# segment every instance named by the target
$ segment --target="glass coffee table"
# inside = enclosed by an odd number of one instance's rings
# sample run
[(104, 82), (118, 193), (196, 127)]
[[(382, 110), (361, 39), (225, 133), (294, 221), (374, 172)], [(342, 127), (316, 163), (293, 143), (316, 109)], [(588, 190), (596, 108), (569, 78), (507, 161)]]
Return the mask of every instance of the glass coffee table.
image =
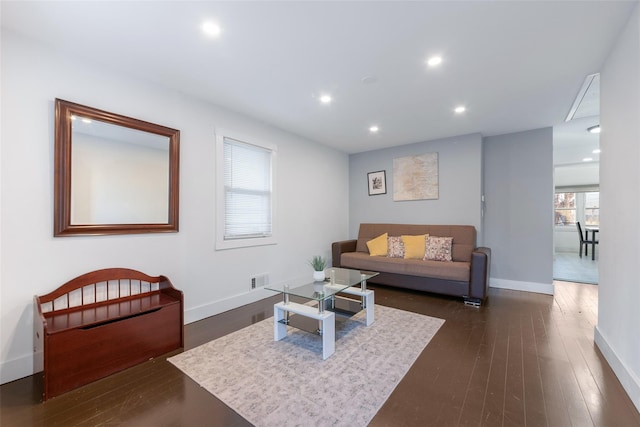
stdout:
[[(328, 278), (324, 281), (297, 283), (287, 283), (279, 285), (265, 285), (265, 289), (283, 293), (283, 301), (274, 305), (274, 340), (278, 341), (286, 337), (291, 313), (317, 320), (319, 327), (316, 332), (322, 336), (323, 348), (323, 359), (330, 357), (335, 351), (335, 320), (337, 299), (342, 298), (337, 294), (344, 294), (360, 297), (359, 310), (365, 310), (367, 327), (374, 322), (374, 291), (366, 288), (366, 281), (380, 273), (340, 268), (330, 268), (325, 271)], [(316, 306), (298, 303), (290, 300), (292, 296), (315, 302)]]

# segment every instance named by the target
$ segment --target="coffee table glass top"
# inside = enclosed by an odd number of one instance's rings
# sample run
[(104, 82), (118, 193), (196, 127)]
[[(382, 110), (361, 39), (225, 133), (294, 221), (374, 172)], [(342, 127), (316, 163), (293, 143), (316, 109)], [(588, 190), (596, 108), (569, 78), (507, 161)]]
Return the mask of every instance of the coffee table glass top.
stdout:
[(329, 268), (325, 270), (326, 277), (325, 281), (299, 283), (293, 282), (286, 282), (282, 284), (265, 286), (265, 289), (318, 301), (322, 301), (348, 288), (356, 285), (360, 285), (363, 280), (367, 280), (380, 274), (375, 272), (355, 270), (342, 268)]

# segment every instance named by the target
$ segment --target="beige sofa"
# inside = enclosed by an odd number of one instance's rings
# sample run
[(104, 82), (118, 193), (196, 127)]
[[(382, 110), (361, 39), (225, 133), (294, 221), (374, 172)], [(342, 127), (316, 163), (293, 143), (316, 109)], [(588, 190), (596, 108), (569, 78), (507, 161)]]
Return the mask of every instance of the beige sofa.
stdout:
[[(424, 225), (402, 224), (370, 224), (362, 223), (360, 227), (357, 239), (332, 243), (333, 266), (380, 272), (379, 275), (369, 281), (373, 283), (462, 297), (467, 304), (479, 306), (487, 297), (489, 283), (490, 249), (485, 247), (476, 247), (476, 227), (465, 225)], [(418, 235), (427, 235), (441, 237), (452, 237), (451, 254), (452, 261), (441, 261), (418, 259), (395, 258), (386, 256), (371, 256), (366, 243), (385, 233), (389, 236)]]

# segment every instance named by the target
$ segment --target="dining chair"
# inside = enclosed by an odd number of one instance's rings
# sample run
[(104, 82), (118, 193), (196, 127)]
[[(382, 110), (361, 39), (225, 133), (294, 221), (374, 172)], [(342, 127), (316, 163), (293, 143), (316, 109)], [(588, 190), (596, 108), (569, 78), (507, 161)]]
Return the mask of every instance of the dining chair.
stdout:
[(582, 258), (582, 249), (584, 245), (584, 255), (587, 256), (588, 254), (588, 245), (592, 245), (592, 260), (595, 260), (595, 245), (598, 244), (598, 240), (595, 239), (595, 232), (589, 240), (587, 235), (583, 234), (582, 228), (579, 221), (576, 222), (577, 229), (579, 233), (580, 243), (580, 247), (579, 254)]

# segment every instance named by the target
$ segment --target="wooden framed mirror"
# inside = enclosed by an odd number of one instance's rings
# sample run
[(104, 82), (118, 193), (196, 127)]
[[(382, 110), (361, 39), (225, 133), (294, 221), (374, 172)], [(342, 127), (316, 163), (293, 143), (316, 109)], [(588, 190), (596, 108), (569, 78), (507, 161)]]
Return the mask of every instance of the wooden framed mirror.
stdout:
[(178, 232), (179, 200), (179, 130), (174, 129), (58, 99), (55, 99), (54, 236), (127, 234), (173, 232)]

